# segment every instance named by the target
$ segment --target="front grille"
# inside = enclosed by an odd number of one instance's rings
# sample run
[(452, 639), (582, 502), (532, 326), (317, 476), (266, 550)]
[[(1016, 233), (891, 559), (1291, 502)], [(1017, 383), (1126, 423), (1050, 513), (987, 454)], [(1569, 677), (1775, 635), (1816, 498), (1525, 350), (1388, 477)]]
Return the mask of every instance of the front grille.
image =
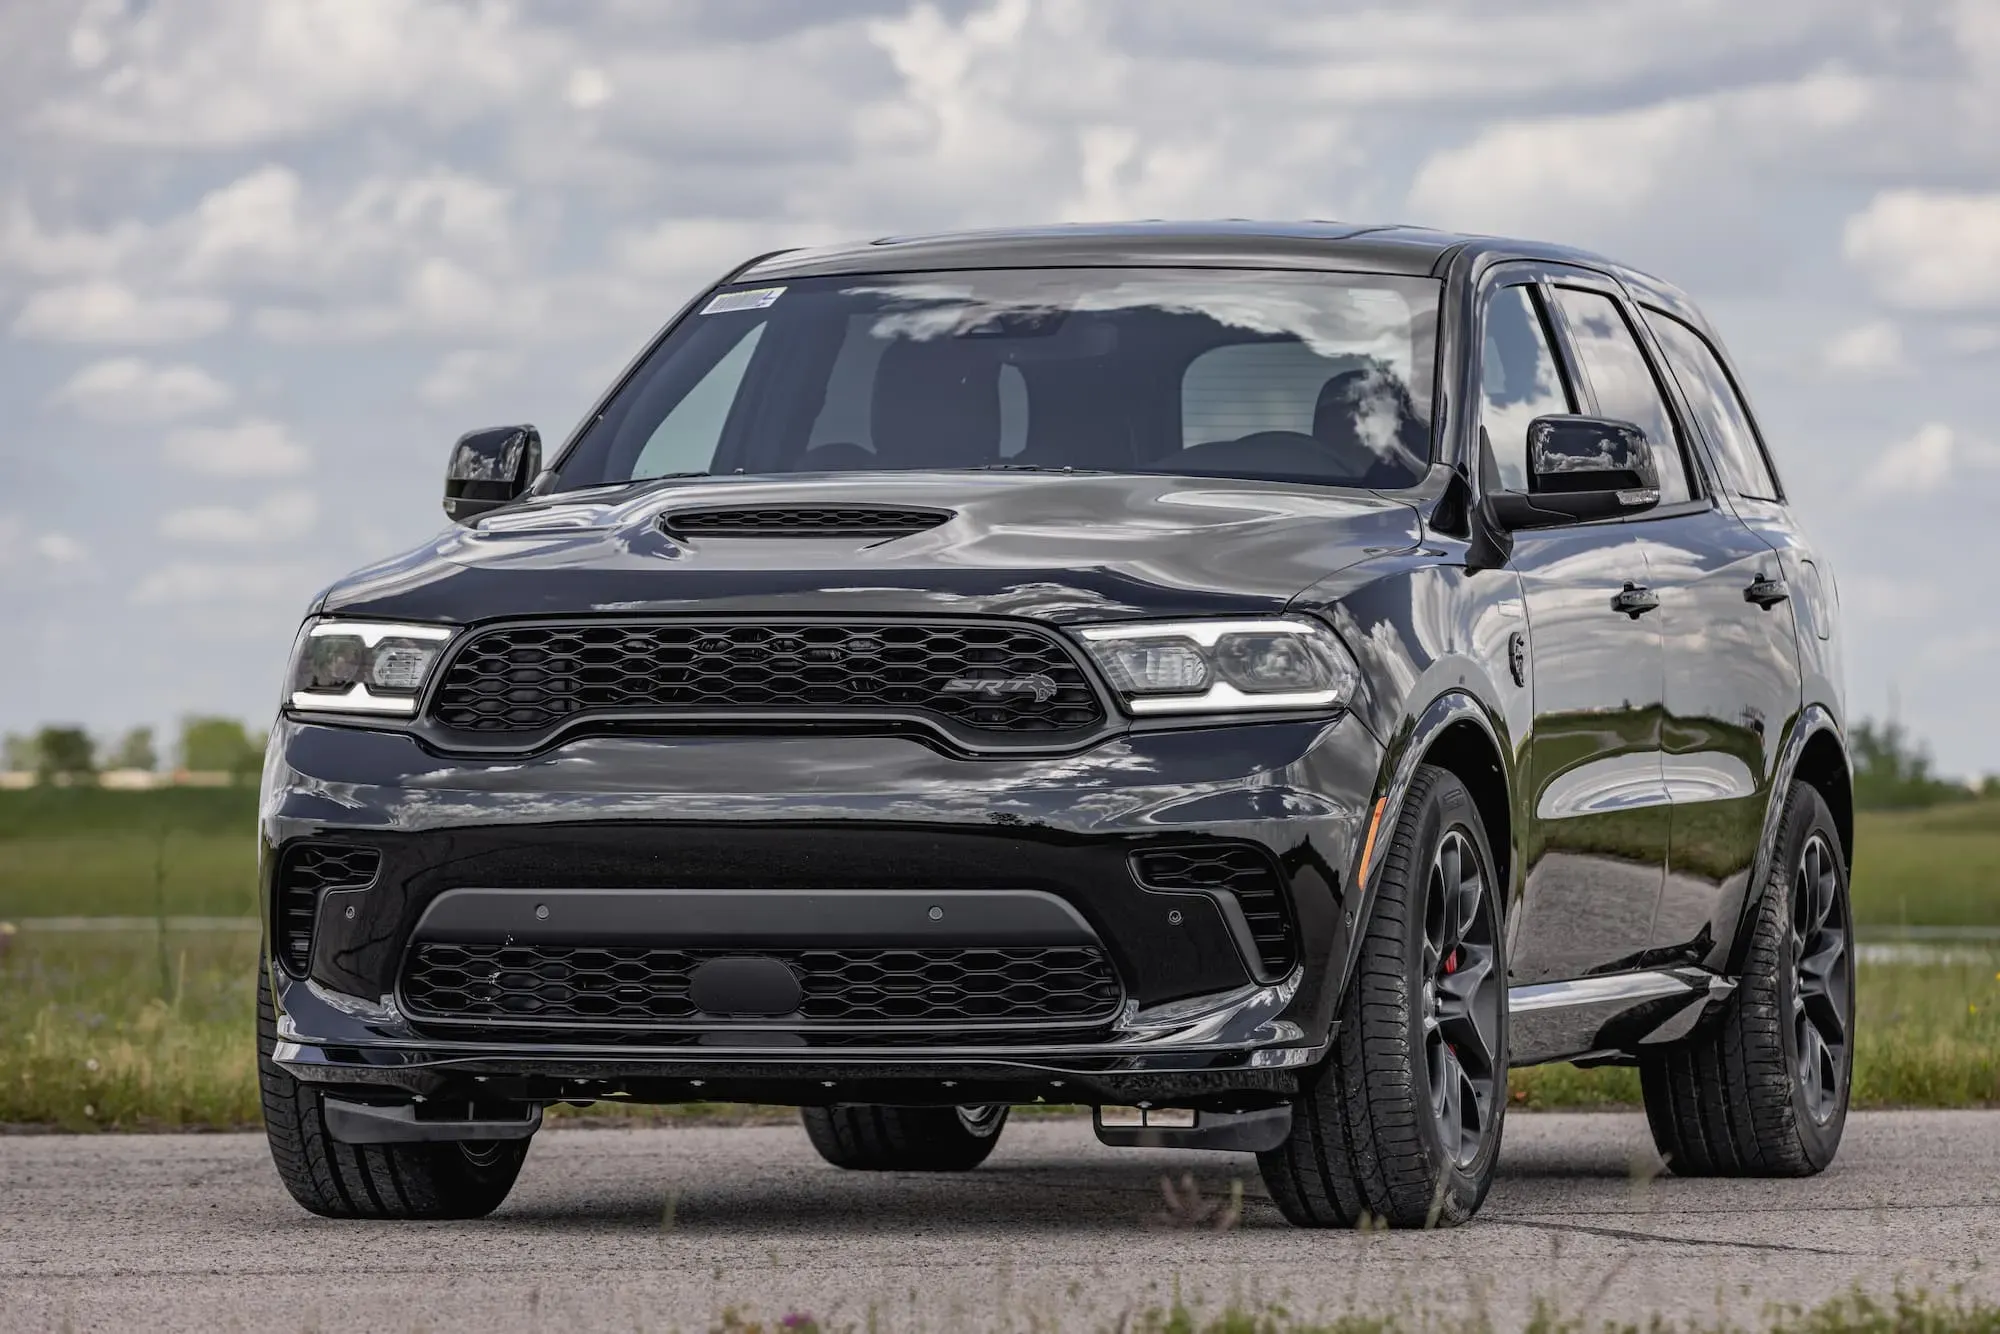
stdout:
[(377, 849), (325, 842), (305, 842), (288, 845), (280, 857), (276, 883), (274, 932), (280, 959), (292, 973), (303, 976), (310, 963), (313, 931), (320, 898), (328, 890), (364, 889), (373, 883), (380, 869), (381, 855)]
[(748, 624), (670, 622), (515, 626), (475, 633), (453, 659), (440, 684), (431, 713), (444, 727), (473, 732), (536, 733), (579, 715), (647, 714), (670, 718), (675, 712), (922, 714), (983, 733), (1076, 734), (1094, 730), (1105, 718), (1096, 693), (1072, 654), (1050, 634), (1030, 627), (990, 624), (824, 623)]
[(1295, 931), (1281, 871), (1264, 849), (1244, 844), (1220, 844), (1144, 852), (1134, 856), (1134, 873), (1142, 885), (1159, 890), (1223, 890), (1232, 894), (1240, 905), (1264, 967), (1270, 975), (1289, 971), (1296, 959)]
[(797, 506), (683, 511), (667, 515), (661, 522), (665, 531), (674, 536), (808, 537), (837, 537), (850, 536), (889, 537), (906, 535), (938, 526), (952, 517), (951, 512), (925, 509), (857, 507)]
[[(911, 1028), (1085, 1024), (1113, 1017), (1123, 992), (1103, 952), (1092, 946), (893, 949), (798, 949), (757, 951), (785, 963), (799, 980), (802, 997), (797, 1013), (778, 1022), (788, 1026)], [(712, 1022), (689, 998), (690, 974), (711, 958), (743, 956), (741, 950), (420, 942), (410, 949), (401, 988), (406, 1012), (419, 1019), (601, 1025), (626, 1028)]]

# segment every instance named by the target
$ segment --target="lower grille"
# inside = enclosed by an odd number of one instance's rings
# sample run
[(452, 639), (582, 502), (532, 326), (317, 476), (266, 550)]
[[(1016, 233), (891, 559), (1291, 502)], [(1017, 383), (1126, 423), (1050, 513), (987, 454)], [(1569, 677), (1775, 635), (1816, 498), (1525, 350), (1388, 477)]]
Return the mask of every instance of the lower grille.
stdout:
[(1239, 903), (1267, 974), (1287, 973), (1296, 961), (1295, 929), (1281, 871), (1264, 848), (1241, 844), (1223, 844), (1144, 852), (1134, 856), (1134, 872), (1141, 885), (1162, 890), (1222, 890), (1231, 893)]
[[(758, 956), (781, 960), (799, 981), (801, 999), (796, 1014), (775, 1021), (784, 1027), (963, 1028), (1090, 1024), (1114, 1017), (1123, 994), (1104, 952), (1092, 946), (899, 949), (806, 949), (757, 951)], [(704, 961), (746, 955), (743, 950), (419, 942), (410, 948), (401, 990), (406, 1011), (413, 1019), (641, 1028), (718, 1022), (698, 1008), (690, 996), (690, 976)]]
[(304, 976), (310, 964), (312, 937), (320, 898), (327, 890), (364, 889), (373, 883), (380, 869), (381, 855), (377, 849), (331, 843), (307, 842), (290, 844), (280, 856), (274, 898), (276, 913), (273, 932), (280, 961), (294, 974)]

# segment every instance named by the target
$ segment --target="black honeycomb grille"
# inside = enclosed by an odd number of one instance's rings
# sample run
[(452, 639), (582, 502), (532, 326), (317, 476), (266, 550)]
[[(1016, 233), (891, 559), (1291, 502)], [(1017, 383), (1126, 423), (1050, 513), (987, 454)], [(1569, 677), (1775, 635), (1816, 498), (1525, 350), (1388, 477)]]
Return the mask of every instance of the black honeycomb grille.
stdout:
[(1133, 858), (1136, 877), (1146, 887), (1167, 890), (1224, 890), (1236, 897), (1248, 924), (1260, 958), (1269, 974), (1288, 972), (1296, 960), (1295, 929), (1281, 871), (1262, 848), (1225, 844), (1144, 852)]
[[(806, 1027), (958, 1028), (1089, 1024), (1113, 1017), (1123, 995), (1104, 952), (1092, 946), (895, 949), (799, 949), (759, 951), (788, 965), (799, 980), (802, 996), (797, 1014), (780, 1022)], [(408, 1014), (418, 1019), (600, 1025), (627, 1028), (712, 1022), (690, 999), (690, 974), (710, 958), (743, 955), (731, 950), (418, 942), (407, 955), (401, 990)]]
[(280, 959), (293, 974), (304, 976), (310, 962), (313, 931), (320, 898), (328, 890), (363, 889), (375, 882), (382, 856), (376, 849), (331, 843), (307, 842), (290, 844), (280, 857), (275, 897), (276, 917), (274, 932)]
[(468, 732), (540, 732), (575, 716), (643, 713), (670, 718), (675, 712), (923, 714), (983, 733), (1082, 733), (1096, 728), (1105, 717), (1096, 692), (1071, 654), (1049, 634), (1029, 627), (972, 623), (949, 625), (890, 623), (790, 624), (610, 623), (496, 628), (473, 635), (444, 672), (431, 713), (443, 726)]
[(951, 512), (923, 509), (889, 509), (869, 507), (810, 507), (798, 506), (685, 511), (664, 517), (663, 527), (670, 535), (702, 536), (780, 537), (793, 536), (828, 537), (856, 536), (887, 537), (906, 535), (935, 527), (952, 518)]

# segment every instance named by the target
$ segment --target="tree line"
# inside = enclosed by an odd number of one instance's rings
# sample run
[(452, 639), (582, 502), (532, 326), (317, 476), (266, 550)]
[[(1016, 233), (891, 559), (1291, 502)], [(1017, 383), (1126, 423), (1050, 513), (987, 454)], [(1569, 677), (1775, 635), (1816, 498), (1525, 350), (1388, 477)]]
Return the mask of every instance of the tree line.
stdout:
[[(47, 725), (30, 734), (7, 734), (0, 744), (0, 767), (11, 772), (35, 774), (40, 782), (76, 784), (94, 782), (100, 773), (113, 770), (158, 771), (162, 758), (151, 726), (134, 727), (117, 738), (96, 740), (80, 725)], [(239, 781), (254, 781), (262, 766), (265, 738), (236, 719), (218, 716), (191, 716), (181, 721), (172, 754), (175, 770), (227, 774)]]

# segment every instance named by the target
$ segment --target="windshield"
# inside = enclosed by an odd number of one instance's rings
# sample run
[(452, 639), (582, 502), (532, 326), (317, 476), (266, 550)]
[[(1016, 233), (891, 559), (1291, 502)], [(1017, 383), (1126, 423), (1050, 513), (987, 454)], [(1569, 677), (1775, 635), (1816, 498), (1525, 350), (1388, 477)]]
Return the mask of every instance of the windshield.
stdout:
[(675, 475), (1035, 468), (1281, 479), (1369, 489), (1412, 486), (1429, 463), (1438, 281), (1376, 274), (1122, 268), (954, 272), (821, 278), (721, 290), (678, 324), (613, 398), (559, 467), (556, 489), (567, 490)]

